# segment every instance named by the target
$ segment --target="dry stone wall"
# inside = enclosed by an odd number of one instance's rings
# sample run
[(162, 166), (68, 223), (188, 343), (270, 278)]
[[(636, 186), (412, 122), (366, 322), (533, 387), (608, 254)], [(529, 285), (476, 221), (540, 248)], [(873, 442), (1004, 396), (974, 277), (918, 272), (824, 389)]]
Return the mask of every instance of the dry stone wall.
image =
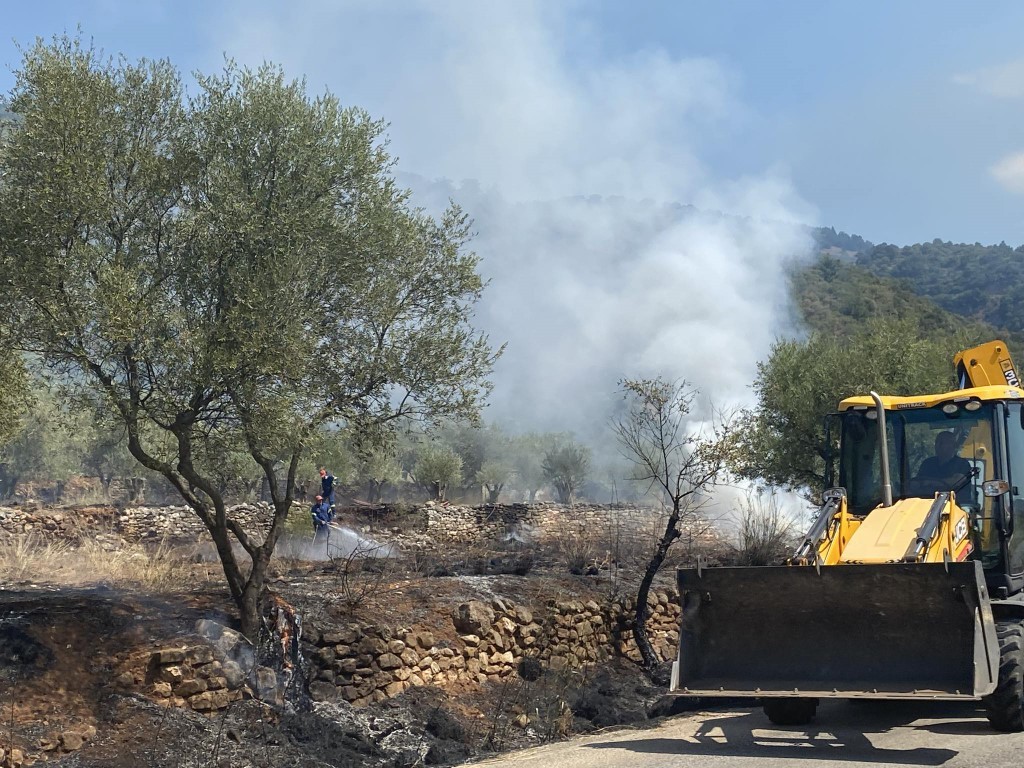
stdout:
[[(0, 507), (0, 538), (32, 534), (65, 539), (74, 539), (86, 536), (94, 537), (105, 533), (117, 535), (129, 541), (157, 541), (165, 538), (194, 541), (206, 537), (207, 532), (204, 525), (191, 509), (184, 506), (162, 507), (130, 507), (119, 509), (112, 507), (89, 507), (69, 509), (45, 508), (35, 504), (27, 504), (16, 507)], [(262, 535), (272, 515), (270, 504), (240, 504), (230, 508), (229, 513), (251, 534)]]
[[(233, 661), (217, 659), (210, 645), (201, 644), (179, 648), (167, 648), (154, 652), (151, 657), (145, 680), (149, 693), (160, 702), (170, 706), (187, 707), (199, 712), (212, 712), (226, 708), (233, 702), (252, 695), (240, 666)], [(132, 684), (133, 680), (123, 681)]]
[[(343, 627), (307, 628), (305, 652), (311, 677), (310, 693), (316, 701), (346, 701), (357, 707), (383, 701), (415, 686), (432, 685), (455, 691), (461, 686), (500, 682), (513, 675), (532, 681), (546, 674), (572, 673), (617, 655), (640, 661), (633, 634), (633, 603), (615, 600), (602, 605), (593, 600), (553, 600), (537, 610), (497, 597), (489, 602), (475, 600), (459, 604), (447, 618), (453, 631), (435, 631), (427, 627), (398, 628), (355, 622)], [(160, 649), (151, 654), (144, 678), (125, 671), (116, 682), (119, 686), (140, 688), (164, 705), (189, 708), (202, 713), (216, 713), (240, 699), (253, 697), (281, 704), (281, 682), (270, 668), (254, 666), (254, 657), (244, 659), (237, 651), (247, 649), (243, 640), (227, 646), (224, 639), (240, 636), (222, 627), (216, 636), (199, 627), (208, 642)], [(678, 641), (680, 610), (677, 592), (667, 590), (650, 595), (648, 631), (654, 650), (663, 662), (674, 658)]]
[[(588, 539), (599, 548), (609, 550), (605, 554), (621, 556), (631, 552), (639, 552), (648, 558), (651, 545), (663, 534), (666, 521), (665, 513), (658, 509), (628, 505), (577, 504), (569, 506), (545, 502), (533, 504), (486, 505), (471, 507), (429, 502), (422, 507), (426, 522), (425, 535), (435, 542), (455, 544), (507, 542), (550, 544), (564, 544), (571, 539)], [(716, 531), (702, 518), (693, 518), (681, 526), (684, 546), (716, 545), (718, 540)]]
[[(632, 605), (628, 602), (554, 601), (537, 611), (499, 598), (489, 602), (472, 601), (458, 605), (450, 616), (458, 640), (440, 639), (430, 629), (394, 629), (376, 625), (356, 624), (340, 629), (309, 632), (315, 646), (311, 653), (316, 679), (310, 689), (315, 700), (344, 700), (358, 706), (382, 701), (415, 686), (430, 684), (445, 687), (501, 680), (515, 673), (530, 680), (548, 672), (570, 671), (597, 664), (615, 654), (639, 660), (632, 630)], [(648, 630), (655, 651), (664, 662), (675, 657), (680, 613), (677, 593), (667, 591), (651, 594)]]
[[(571, 536), (583, 536), (614, 544), (619, 550), (638, 546), (645, 551), (663, 529), (665, 517), (657, 510), (626, 505), (599, 505), (583, 504), (564, 506), (551, 503), (468, 506), (449, 505), (429, 502), (408, 515), (419, 518), (420, 524), (390, 529), (388, 539), (401, 546), (421, 549), (440, 544), (491, 543), (497, 542), (550, 543)], [(132, 542), (168, 539), (183, 541), (205, 540), (208, 534), (199, 518), (186, 506), (135, 506), (120, 508), (105, 506), (70, 508), (45, 508), (36, 502), (0, 508), (0, 539), (31, 534), (67, 539), (113, 535)], [(272, 516), (271, 506), (266, 503), (233, 505), (228, 511), (252, 535), (262, 537)], [(712, 541), (714, 534), (704, 521), (697, 521), (684, 529), (684, 536)], [(307, 506), (296, 503), (295, 510), (304, 514)], [(374, 527), (372, 516), (367, 516), (367, 527)]]

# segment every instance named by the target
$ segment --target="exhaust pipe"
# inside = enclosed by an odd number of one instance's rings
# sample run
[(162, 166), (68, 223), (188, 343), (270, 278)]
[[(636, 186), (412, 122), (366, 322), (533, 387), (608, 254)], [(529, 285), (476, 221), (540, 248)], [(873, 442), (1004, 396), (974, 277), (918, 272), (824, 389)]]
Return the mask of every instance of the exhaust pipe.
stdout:
[(883, 506), (889, 507), (893, 505), (892, 490), (887, 447), (887, 429), (885, 412), (881, 398), (874, 390), (869, 393), (876, 405), (877, 419), (879, 426), (879, 440), (883, 501)]

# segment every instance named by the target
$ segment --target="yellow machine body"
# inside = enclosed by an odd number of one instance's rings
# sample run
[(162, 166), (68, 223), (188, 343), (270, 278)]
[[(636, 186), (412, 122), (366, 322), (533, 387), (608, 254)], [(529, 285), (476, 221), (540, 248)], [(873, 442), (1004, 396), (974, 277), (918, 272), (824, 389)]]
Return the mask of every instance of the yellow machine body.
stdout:
[[(683, 609), (678, 658), (673, 668), (672, 691), (689, 695), (712, 696), (977, 699), (994, 691), (998, 680), (999, 647), (979, 549), (997, 540), (992, 499), (979, 491), (996, 474), (992, 425), (963, 419), (957, 432), (959, 461), (971, 461), (974, 502), (958, 504), (956, 488), (925, 494), (902, 493), (891, 502), (853, 512), (845, 488), (831, 489), (813, 527), (786, 566), (682, 569), (677, 574)], [(885, 423), (917, 409), (936, 409), (938, 415), (974, 412), (993, 402), (1024, 399), (1015, 368), (1003, 342), (995, 341), (957, 354), (954, 363), (963, 389), (911, 397), (863, 396), (847, 398), (838, 405), (840, 418), (847, 413), (881, 420), (879, 444), (886, 444)], [(939, 421), (934, 431), (947, 428)]]

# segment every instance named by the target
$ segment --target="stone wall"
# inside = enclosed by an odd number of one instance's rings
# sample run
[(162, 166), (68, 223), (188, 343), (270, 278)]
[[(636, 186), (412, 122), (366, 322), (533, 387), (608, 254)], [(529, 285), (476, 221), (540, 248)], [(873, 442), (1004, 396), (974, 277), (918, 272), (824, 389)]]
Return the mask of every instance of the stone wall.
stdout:
[[(551, 503), (468, 506), (429, 503), (407, 514), (420, 520), (421, 524), (389, 529), (388, 539), (399, 545), (420, 549), (438, 544), (490, 543), (506, 541), (550, 544), (572, 536), (587, 537), (621, 551), (638, 545), (646, 552), (650, 544), (663, 530), (664, 516), (659, 510), (623, 505), (580, 504), (569, 507)], [(14, 507), (0, 507), (0, 538), (32, 534), (68, 539), (114, 534), (128, 541), (157, 541), (167, 538), (182, 541), (206, 540), (207, 532), (198, 517), (186, 506), (162, 506), (46, 508), (34, 502)], [(272, 515), (270, 503), (232, 505), (228, 511), (249, 533), (261, 538)], [(715, 535), (705, 522), (699, 520), (684, 528), (684, 538), (712, 541)], [(295, 510), (304, 516), (308, 506), (296, 503)]]
[[(587, 539), (607, 554), (622, 556), (630, 552), (641, 552), (647, 557), (652, 544), (664, 533), (666, 514), (659, 509), (626, 505), (579, 504), (568, 506), (545, 502), (533, 504), (486, 505), (471, 507), (428, 502), (421, 508), (426, 520), (426, 534), (432, 541), (459, 544), (485, 542), (511, 542), (552, 544), (565, 543), (567, 539)], [(697, 518), (682, 524), (683, 546), (712, 545), (718, 543), (718, 535), (706, 520)]]
[[(316, 700), (343, 699), (357, 706), (382, 701), (413, 686), (430, 684), (445, 687), (502, 680), (514, 673), (531, 680), (547, 672), (570, 671), (601, 662), (614, 654), (640, 660), (632, 632), (632, 605), (614, 601), (603, 606), (593, 601), (552, 601), (542, 609), (534, 610), (499, 598), (487, 603), (474, 600), (457, 606), (450, 618), (458, 640), (439, 639), (428, 629), (394, 629), (377, 625), (353, 624), (343, 629), (311, 630), (308, 635), (315, 645), (312, 655), (316, 679), (310, 690)], [(664, 661), (675, 658), (680, 615), (677, 593), (668, 591), (651, 594), (648, 633), (656, 653)]]
[[(16, 507), (0, 507), (0, 538), (30, 534), (34, 534), (67, 540), (107, 533), (115, 534), (129, 541), (158, 541), (165, 538), (196, 541), (207, 536), (205, 526), (190, 508), (183, 506), (155, 507), (130, 507), (119, 509), (112, 507), (88, 507), (69, 509), (43, 508), (33, 503)], [(232, 506), (228, 511), (249, 532), (261, 536), (272, 514), (270, 504), (258, 504)]]
[[(632, 630), (633, 603), (614, 601), (600, 605), (595, 601), (553, 600), (538, 610), (497, 597), (490, 602), (470, 601), (458, 605), (447, 618), (452, 628), (435, 631), (426, 627), (397, 628), (359, 623), (319, 630), (309, 626), (303, 647), (313, 680), (309, 689), (314, 700), (327, 701), (345, 700), (357, 707), (383, 701), (415, 686), (432, 685), (455, 691), (461, 686), (500, 682), (513, 675), (532, 681), (544, 674), (574, 672), (617, 655), (640, 661)], [(270, 668), (256, 666), (253, 651), (239, 634), (204, 620), (197, 633), (208, 642), (160, 649), (151, 654), (144, 676), (126, 670), (115, 682), (120, 687), (141, 689), (162, 704), (213, 714), (244, 697), (282, 702), (281, 682)], [(648, 631), (655, 653), (665, 662), (675, 658), (680, 616), (678, 595), (670, 590), (651, 594)]]
[[(165, 648), (152, 653), (144, 682), (150, 695), (168, 706), (187, 707), (199, 712), (212, 712), (226, 708), (233, 702), (252, 695), (251, 690), (246, 686), (243, 672), (236, 662), (216, 658), (212, 648), (207, 645), (194, 645), (180, 648)], [(130, 685), (140, 681), (124, 679), (121, 683)]]

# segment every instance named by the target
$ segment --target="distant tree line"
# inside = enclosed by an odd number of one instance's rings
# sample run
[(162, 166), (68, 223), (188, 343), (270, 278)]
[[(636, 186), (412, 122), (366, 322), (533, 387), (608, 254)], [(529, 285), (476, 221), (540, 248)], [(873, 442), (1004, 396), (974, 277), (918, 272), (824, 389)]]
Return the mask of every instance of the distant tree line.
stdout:
[(957, 315), (1015, 333), (1024, 333), (1024, 246), (1012, 247), (1003, 242), (997, 245), (959, 244), (937, 240), (903, 247), (881, 244), (857, 256), (856, 263), (876, 275), (897, 279), (918, 295), (929, 299), (942, 308)]
[[(567, 503), (582, 500), (602, 501), (636, 499), (638, 494), (624, 465), (594, 469), (590, 449), (576, 441), (570, 433), (547, 432), (509, 433), (498, 426), (449, 421), (429, 428), (411, 423), (372, 443), (350, 429), (323, 428), (311, 438), (309, 449), (297, 468), (294, 498), (309, 501), (319, 488), (318, 467), (327, 467), (335, 476), (342, 500), (370, 503), (446, 499), (477, 503), (537, 500), (538, 494)], [(156, 498), (171, 498), (177, 494), (162, 478), (139, 464), (129, 453), (124, 427), (102, 409), (65, 403), (39, 379), (26, 379), (19, 366), (16, 409), (2, 411), (7, 425), (0, 440), (0, 499), (12, 497), (30, 485), (50, 501), (109, 502), (113, 485), (124, 488), (120, 500), (135, 500), (133, 494), (147, 487)], [(232, 503), (269, 499), (263, 470), (241, 447), (226, 446), (204, 470), (211, 474), (216, 490)], [(81, 484), (76, 496), (63, 499), (64, 490), (78, 477), (93, 483)]]

